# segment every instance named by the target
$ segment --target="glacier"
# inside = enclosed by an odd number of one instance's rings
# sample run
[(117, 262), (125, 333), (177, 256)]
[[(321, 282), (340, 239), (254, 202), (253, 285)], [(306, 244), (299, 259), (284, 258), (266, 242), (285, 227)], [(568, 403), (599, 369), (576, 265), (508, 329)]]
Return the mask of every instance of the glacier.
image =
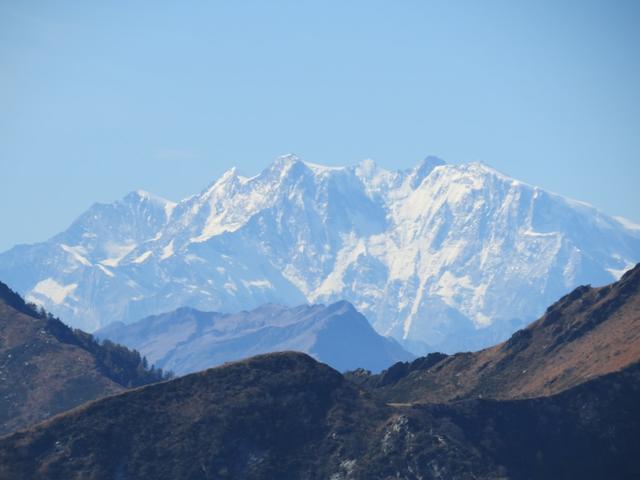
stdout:
[(497, 342), (541, 314), (545, 307), (580, 284), (608, 284), (640, 260), (640, 228), (626, 219), (609, 216), (591, 206), (519, 181), (481, 163), (450, 164), (431, 156), (412, 169), (389, 171), (368, 160), (353, 166), (329, 167), (304, 162), (292, 154), (280, 157), (259, 174), (246, 178), (232, 168), (201, 192), (176, 203), (140, 190), (110, 204), (94, 204), (63, 232), (42, 243), (16, 246), (0, 255), (0, 278), (74, 327), (94, 331), (114, 321), (130, 323), (147, 316), (185, 307), (234, 313), (269, 303), (291, 306), (347, 300), (363, 313), (380, 334), (393, 337), (414, 352), (471, 350)]

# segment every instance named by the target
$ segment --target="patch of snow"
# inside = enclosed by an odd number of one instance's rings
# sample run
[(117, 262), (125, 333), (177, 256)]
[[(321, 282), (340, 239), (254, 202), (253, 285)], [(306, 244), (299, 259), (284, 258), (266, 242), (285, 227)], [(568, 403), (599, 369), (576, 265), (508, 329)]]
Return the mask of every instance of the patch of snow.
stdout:
[(356, 166), (355, 170), (357, 175), (361, 177), (367, 178), (371, 178), (379, 172), (380, 168), (372, 159), (364, 159)]
[(131, 261), (131, 263), (138, 264), (140, 264), (144, 262), (152, 255), (152, 251), (146, 251)]
[(64, 244), (60, 244), (60, 246), (63, 250), (71, 255), (75, 260), (83, 265), (88, 266), (92, 266), (92, 263), (83, 255), (87, 254), (86, 248), (80, 245), (76, 246), (69, 246)]
[(259, 174), (249, 177), (238, 175), (238, 179), (241, 185), (242, 184), (243, 185), (253, 181), (259, 177), (261, 175)]
[(141, 199), (147, 200), (151, 200), (154, 196), (150, 192), (140, 189), (136, 190), (135, 191), (136, 195)]
[(626, 260), (622, 259), (620, 255), (615, 255), (614, 258), (619, 261), (617, 262), (625, 265), (620, 268), (616, 268), (612, 267), (606, 269), (612, 276), (614, 280), (618, 280), (629, 270), (633, 268), (635, 264)]
[(109, 270), (102, 265), (100, 264), (96, 264), (96, 265), (102, 272), (108, 276), (113, 278), (115, 275)]
[(553, 237), (558, 235), (561, 233), (553, 231), (549, 232), (537, 232), (529, 228), (522, 231), (522, 235), (524, 235), (534, 237)]
[(568, 203), (573, 206), (587, 208), (592, 210), (596, 210), (594, 206), (587, 202), (570, 198), (568, 197), (564, 197), (558, 194), (553, 194), (555, 195), (561, 198), (562, 198)]
[(316, 174), (325, 174), (336, 171), (341, 171), (347, 168), (343, 166), (326, 166), (308, 162), (305, 161), (304, 164), (309, 168)]
[(189, 264), (198, 263), (202, 263), (206, 264), (207, 262), (206, 260), (201, 257), (194, 254), (185, 254), (184, 257), (185, 262)]
[(178, 203), (167, 201), (164, 206), (165, 213), (167, 220), (169, 220), (174, 210)]
[(313, 301), (320, 297), (333, 295), (341, 291), (345, 286), (344, 278), (347, 270), (357, 259), (361, 255), (366, 253), (365, 243), (362, 239), (358, 239), (354, 234), (352, 234), (344, 238), (344, 246), (338, 253), (336, 257), (335, 266), (333, 270), (324, 280), (319, 287), (315, 290), (311, 296)]
[(308, 280), (292, 265), (287, 265), (282, 271), (283, 277), (296, 287), (307, 299), (311, 299), (313, 295), (309, 286), (307, 282)]
[(491, 166), (490, 166), (483, 162), (472, 162), (466, 165), (460, 165), (460, 167), (467, 168), (472, 170), (480, 174), (487, 173), (497, 178), (506, 184), (510, 184), (515, 187), (537, 188), (535, 186), (520, 180), (517, 180)]
[(207, 224), (199, 236), (190, 238), (189, 241), (191, 243), (200, 243), (205, 242), (213, 237), (214, 237), (226, 232), (233, 232), (237, 230), (243, 226), (243, 223), (225, 224), (223, 218), (215, 218)]
[(124, 259), (129, 253), (135, 249), (137, 245), (134, 243), (130, 243), (120, 244), (111, 242), (106, 245), (106, 249), (110, 257), (99, 262), (103, 265), (111, 267), (117, 267), (122, 259)]
[(168, 221), (171, 217), (173, 211), (177, 205), (177, 203), (164, 198), (144, 190), (136, 190), (135, 194), (142, 200), (153, 202), (162, 205), (165, 213), (166, 220)]
[(462, 293), (462, 290), (470, 290), (473, 288), (471, 278), (467, 275), (461, 277), (457, 277), (449, 271), (447, 270), (441, 276), (432, 292), (443, 298), (446, 304), (451, 306), (456, 304), (456, 297)]
[(163, 249), (162, 253), (160, 257), (161, 260), (164, 260), (174, 255), (174, 240), (172, 239)]
[(59, 283), (52, 278), (48, 278), (37, 283), (30, 292), (31, 295), (37, 294), (45, 297), (55, 304), (62, 304), (66, 297), (72, 294), (78, 286), (76, 283), (65, 285)]
[(476, 325), (476, 328), (485, 328), (489, 326), (493, 323), (490, 317), (487, 316), (482, 313), (477, 313), (473, 319)]
[(251, 288), (252, 287), (265, 289), (266, 288), (273, 288), (273, 287), (272, 283), (268, 280), (264, 279), (259, 279), (261, 280), (242, 280), (243, 285), (247, 288)]
[(640, 231), (640, 225), (635, 223), (632, 221), (621, 216), (612, 217), (619, 222), (622, 226), (630, 230), (639, 231)]

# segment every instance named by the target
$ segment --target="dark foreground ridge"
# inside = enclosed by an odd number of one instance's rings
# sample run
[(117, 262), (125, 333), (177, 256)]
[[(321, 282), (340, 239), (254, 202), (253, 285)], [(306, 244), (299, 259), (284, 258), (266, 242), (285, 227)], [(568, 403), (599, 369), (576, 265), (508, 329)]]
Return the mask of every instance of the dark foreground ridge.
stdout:
[(483, 351), (450, 356), (433, 354), (410, 363), (400, 363), (377, 376), (358, 371), (345, 376), (304, 354), (288, 352), (263, 355), (97, 400), (0, 439), (0, 478), (60, 479), (65, 478), (126, 479), (410, 479), (640, 479), (640, 373), (638, 329), (640, 266), (614, 284), (600, 288), (581, 287), (554, 304), (542, 318), (501, 345)]
[(264, 355), (98, 400), (23, 431), (0, 439), (0, 478), (30, 478), (165, 479), (188, 478), (221, 479), (415, 479), (458, 478), (462, 479), (597, 478), (637, 478), (640, 473), (640, 444), (636, 441), (640, 432), (640, 368), (637, 363), (620, 372), (606, 375), (550, 397), (515, 401), (473, 400), (440, 405), (392, 406), (383, 404), (332, 369), (303, 354), (290, 352)]
[(79, 330), (72, 330), (56, 318), (28, 303), (6, 285), (0, 281), (0, 435), (26, 426), (60, 412), (68, 410), (90, 400), (161, 380), (164, 376), (160, 370), (149, 370), (138, 352), (110, 342), (100, 344), (90, 335)]

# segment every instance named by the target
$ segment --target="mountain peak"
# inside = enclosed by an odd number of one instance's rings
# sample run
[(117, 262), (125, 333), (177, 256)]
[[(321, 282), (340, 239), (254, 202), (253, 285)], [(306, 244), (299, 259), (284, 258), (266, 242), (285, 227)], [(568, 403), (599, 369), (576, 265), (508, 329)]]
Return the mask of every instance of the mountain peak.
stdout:
[(176, 204), (173, 202), (160, 196), (141, 189), (137, 189), (128, 193), (124, 198), (125, 201), (148, 201), (155, 202), (163, 204)]
[[(268, 303), (254, 309), (233, 314), (225, 314), (181, 308), (174, 311), (148, 317), (132, 324), (112, 324), (97, 332), (98, 336), (138, 349), (155, 365), (182, 374), (190, 373), (254, 354), (288, 350), (294, 350), (311, 354), (321, 361), (341, 370), (363, 367), (373, 371), (378, 371), (399, 360), (406, 360), (414, 357), (394, 342), (377, 334), (365, 318), (348, 301), (339, 301), (328, 306), (303, 304), (296, 307), (288, 307)], [(191, 331), (197, 325), (198, 335), (187, 338), (181, 333)]]
[(388, 171), (369, 160), (347, 167), (320, 166), (301, 161), (295, 154), (281, 156), (258, 175), (244, 180), (231, 168), (215, 187), (183, 201), (168, 218), (159, 203), (139, 200), (151, 195), (134, 192), (134, 203), (103, 204), (86, 212), (71, 228), (44, 244), (0, 255), (0, 277), (20, 286), (22, 293), (42, 298), (44, 287), (55, 281), (64, 287), (78, 286), (62, 305), (48, 299), (44, 305), (76, 326), (93, 330), (108, 320), (134, 321), (143, 316), (188, 305), (206, 310), (235, 311), (254, 308), (265, 302), (293, 305), (303, 303), (329, 303), (343, 298), (358, 306), (381, 333), (426, 344), (424, 348), (446, 350), (479, 348), (498, 338), (505, 338), (518, 327), (542, 312), (542, 307), (581, 283), (604, 284), (640, 260), (640, 236), (616, 220), (510, 178), (480, 164), (446, 164), (436, 157), (429, 157), (411, 170)]
[(144, 190), (139, 189), (130, 192), (122, 199), (122, 203), (133, 206), (144, 204), (149, 204), (157, 206), (164, 210), (167, 221), (177, 204), (177, 203), (157, 195)]
[(290, 154), (285, 154), (277, 157), (270, 167), (280, 170), (285, 169), (301, 161), (299, 157), (292, 153), (288, 153)]
[(275, 179), (282, 179), (288, 176), (291, 171), (299, 172), (301, 170), (306, 170), (309, 168), (300, 159), (297, 155), (291, 153), (279, 156), (265, 169), (261, 175), (263, 177)]
[(334, 313), (337, 312), (357, 312), (354, 306), (349, 302), (345, 300), (340, 300), (327, 306), (327, 311)]
[(152, 196), (153, 195), (149, 192), (141, 189), (138, 189), (131, 193), (133, 193), (142, 199), (150, 199)]
[(446, 165), (445, 161), (435, 156), (428, 156), (414, 168), (411, 175), (411, 187), (414, 189), (419, 186), (422, 182), (435, 168), (439, 166)]
[(210, 191), (216, 187), (221, 185), (232, 184), (236, 184), (239, 179), (237, 172), (237, 167), (234, 166), (223, 173), (211, 186), (208, 190)]
[(238, 170), (236, 166), (233, 166), (233, 167), (224, 172), (224, 173), (221, 178), (221, 179), (232, 178), (230, 177), (235, 177), (237, 176), (237, 172)]
[(356, 165), (355, 170), (356, 173), (359, 177), (367, 179), (371, 179), (377, 175), (380, 172), (381, 168), (373, 159), (368, 158), (361, 161)]
[(436, 166), (446, 165), (446, 161), (437, 156), (433, 155), (428, 155), (419, 163), (416, 169), (433, 168), (438, 167)]
[(495, 177), (508, 181), (516, 181), (519, 183), (524, 183), (514, 179), (514, 178), (509, 175), (482, 161), (475, 161), (463, 165), (463, 167), (470, 171), (480, 172), (484, 174), (488, 174)]

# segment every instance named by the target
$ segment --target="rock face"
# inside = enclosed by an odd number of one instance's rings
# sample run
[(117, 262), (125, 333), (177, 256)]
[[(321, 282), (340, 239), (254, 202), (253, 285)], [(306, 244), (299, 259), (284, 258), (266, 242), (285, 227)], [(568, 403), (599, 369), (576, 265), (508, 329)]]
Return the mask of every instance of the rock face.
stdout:
[(143, 192), (135, 192), (111, 205), (94, 205), (67, 230), (44, 243), (16, 247), (0, 255), (0, 276), (13, 284), (18, 290), (78, 327), (91, 331), (114, 321), (131, 322), (146, 316), (186, 306), (206, 310), (237, 312), (271, 302), (276, 304), (329, 303), (344, 299), (354, 304), (381, 334), (395, 337), (417, 351), (431, 350), (454, 351), (475, 349), (497, 342), (542, 313), (542, 308), (582, 283), (607, 284), (640, 260), (640, 227), (608, 216), (589, 206), (522, 183), (481, 164), (448, 165), (434, 157), (407, 171), (385, 171), (369, 161), (348, 168), (316, 166), (286, 155), (253, 178), (245, 178), (231, 170), (200, 193), (175, 204)]
[(124, 391), (128, 388), (147, 384), (163, 379), (160, 371), (149, 372), (138, 353), (114, 344), (99, 345), (86, 333), (72, 330), (57, 319), (36, 310), (0, 281), (0, 435), (26, 426), (94, 399)]
[(328, 306), (320, 305), (307, 305), (291, 308), (275, 305), (265, 305), (253, 310), (232, 314), (200, 311), (185, 307), (172, 312), (146, 318), (132, 324), (115, 323), (95, 332), (96, 337), (105, 338), (138, 350), (155, 366), (181, 375), (206, 369), (229, 361), (238, 360), (258, 354), (282, 351), (297, 351), (304, 352), (340, 371), (351, 370), (361, 367), (377, 372), (399, 361), (411, 360), (415, 357), (403, 349), (396, 341), (378, 335), (365, 318), (350, 303), (342, 301)]
[(621, 371), (591, 380), (551, 397), (514, 401), (472, 400), (457, 403), (404, 406), (385, 405), (331, 369), (302, 354), (289, 352), (257, 357), (96, 401), (22, 432), (0, 439), (0, 478), (56, 479), (60, 478), (213, 479), (235, 478), (250, 479), (443, 479), (516, 479), (546, 478), (567, 479), (636, 478), (640, 472), (640, 444), (636, 441), (640, 432), (640, 370), (637, 363)]
[(591, 379), (627, 368), (640, 362), (640, 263), (615, 283), (601, 288), (579, 287), (548, 308), (544, 315), (525, 329), (518, 331), (506, 342), (479, 352), (450, 355), (432, 354), (409, 363), (399, 363), (378, 375), (371, 376), (362, 371), (350, 372), (349, 377), (358, 383), (375, 391), (377, 396), (391, 402), (444, 402), (466, 398), (489, 398), (506, 399), (540, 397), (555, 394)]

